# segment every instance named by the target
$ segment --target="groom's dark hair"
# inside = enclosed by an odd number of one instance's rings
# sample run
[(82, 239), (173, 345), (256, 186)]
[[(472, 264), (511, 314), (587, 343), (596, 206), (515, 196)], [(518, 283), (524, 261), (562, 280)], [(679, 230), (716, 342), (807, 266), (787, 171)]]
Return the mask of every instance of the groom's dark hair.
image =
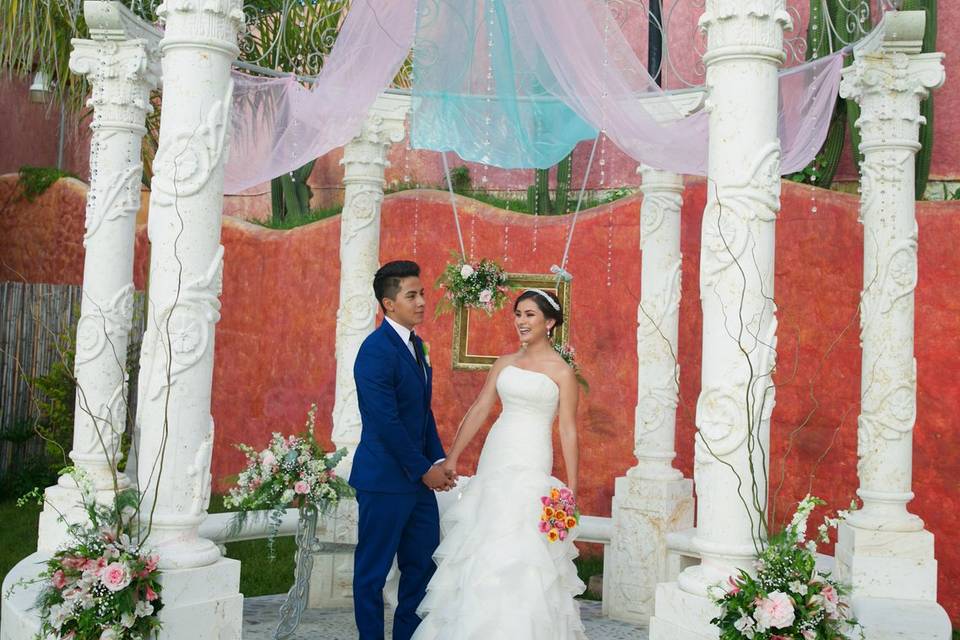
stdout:
[(384, 298), (395, 299), (401, 288), (401, 279), (420, 276), (420, 266), (413, 261), (399, 260), (384, 264), (375, 274), (373, 284), (374, 291), (377, 301), (385, 313), (383, 302)]

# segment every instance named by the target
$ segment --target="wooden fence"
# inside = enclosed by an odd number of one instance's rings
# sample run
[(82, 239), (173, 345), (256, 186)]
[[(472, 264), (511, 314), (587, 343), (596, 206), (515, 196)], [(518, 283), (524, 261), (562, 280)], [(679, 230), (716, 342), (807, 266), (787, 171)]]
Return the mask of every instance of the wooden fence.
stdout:
[[(0, 282), (0, 479), (38, 457), (44, 450), (44, 442), (34, 431), (36, 424), (42, 419), (36, 401), (36, 392), (31, 381), (48, 373), (52, 365), (63, 360), (63, 349), (71, 349), (80, 313), (81, 287), (73, 285), (38, 284), (14, 282)], [(128, 353), (128, 369), (131, 373), (129, 398), (131, 415), (135, 415), (136, 384), (136, 368), (144, 326), (143, 294), (139, 292), (135, 296), (133, 328)]]

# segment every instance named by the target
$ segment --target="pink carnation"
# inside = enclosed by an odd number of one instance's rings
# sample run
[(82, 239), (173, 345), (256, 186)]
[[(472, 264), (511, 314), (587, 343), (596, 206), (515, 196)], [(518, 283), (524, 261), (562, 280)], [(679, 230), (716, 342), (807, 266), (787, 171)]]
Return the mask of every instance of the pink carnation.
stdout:
[(768, 597), (760, 600), (754, 613), (754, 619), (765, 628), (783, 628), (791, 626), (796, 618), (793, 603), (788, 594), (778, 591), (772, 591)]
[(130, 583), (130, 576), (125, 566), (117, 561), (103, 568), (100, 574), (100, 580), (109, 591), (116, 592), (122, 590)]
[(296, 494), (305, 495), (310, 492), (310, 485), (305, 481), (301, 480), (294, 483), (294, 490)]

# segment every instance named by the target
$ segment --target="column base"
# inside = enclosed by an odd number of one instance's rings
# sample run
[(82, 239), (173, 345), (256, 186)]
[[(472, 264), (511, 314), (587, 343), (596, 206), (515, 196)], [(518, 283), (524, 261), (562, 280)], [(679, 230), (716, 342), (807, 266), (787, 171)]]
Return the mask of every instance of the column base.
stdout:
[(710, 624), (710, 620), (719, 614), (719, 608), (709, 599), (683, 591), (676, 582), (657, 584), (655, 612), (650, 619), (649, 636), (650, 640), (717, 640), (720, 631)]
[[(337, 553), (317, 556), (311, 576), (308, 608), (319, 608), (353, 607), (352, 585), (354, 570), (354, 553)], [(340, 502), (334, 513), (319, 518), (317, 535), (322, 542), (357, 543), (358, 507), (355, 500)]]
[(612, 510), (613, 530), (611, 544), (606, 548), (603, 595), (603, 614), (613, 619), (647, 626), (654, 611), (654, 598), (658, 583), (675, 580), (682, 568), (680, 556), (668, 553), (667, 534), (692, 527), (694, 516), (693, 484), (691, 480), (682, 478), (648, 479), (629, 475), (616, 479)]
[(908, 600), (935, 602), (937, 590), (937, 562), (934, 555), (934, 535), (927, 531), (904, 532), (900, 531), (880, 531), (856, 528), (843, 521), (839, 528), (836, 549), (836, 572), (838, 579), (851, 586), (853, 597), (858, 598)]
[(176, 640), (187, 638), (194, 640), (240, 640), (242, 631), (243, 596), (239, 593), (240, 561), (222, 558), (214, 564), (195, 568), (167, 570), (161, 574), (162, 594), (164, 606), (159, 617), (163, 625), (156, 640)]
[[(87, 522), (88, 518), (83, 506), (80, 491), (75, 485), (71, 487), (57, 484), (49, 487), (44, 491), (44, 506), (39, 517), (38, 530), (38, 549), (51, 554), (65, 544), (71, 541), (67, 533), (67, 523)], [(98, 491), (94, 494), (97, 504), (112, 505), (115, 493), (112, 488)]]

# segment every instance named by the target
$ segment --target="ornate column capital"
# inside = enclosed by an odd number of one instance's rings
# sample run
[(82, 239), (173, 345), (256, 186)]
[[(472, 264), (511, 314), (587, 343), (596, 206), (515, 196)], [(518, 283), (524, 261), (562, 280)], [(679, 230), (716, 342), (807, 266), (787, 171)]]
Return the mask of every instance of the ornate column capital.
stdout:
[[(244, 23), (243, 0), (166, 0), (157, 7), (156, 13), (166, 25), (166, 34), (161, 42), (161, 51), (181, 46), (204, 47), (220, 51), (230, 56), (231, 60), (239, 54), (237, 43), (237, 33)], [(176, 33), (176, 37), (170, 37), (170, 33)]]
[(861, 150), (865, 152), (874, 147), (905, 147), (911, 150), (919, 150), (918, 128), (925, 120), (920, 114), (920, 102), (929, 95), (930, 90), (940, 87), (944, 82), (943, 53), (917, 54), (909, 55), (902, 52), (882, 50), (875, 52), (857, 53), (854, 63), (844, 70), (840, 87), (840, 96), (854, 100), (861, 106), (862, 112), (857, 124), (862, 134)]
[(144, 133), (144, 117), (153, 110), (149, 100), (151, 91), (159, 86), (161, 75), (159, 53), (156, 45), (145, 39), (135, 39), (122, 41), (73, 39), (69, 65), (72, 72), (86, 76), (92, 87), (91, 96), (87, 103), (94, 108), (94, 121), (91, 128), (122, 128)]
[(706, 64), (725, 58), (768, 58), (779, 64), (786, 60), (782, 47), (784, 30), (793, 30), (793, 21), (786, 7), (786, 0), (706, 0), (705, 9), (698, 23), (699, 28), (706, 33), (708, 40), (708, 50), (703, 59)]
[[(389, 145), (403, 141), (406, 134), (405, 121), (410, 108), (410, 97), (392, 94), (381, 94), (372, 106), (359, 134), (344, 147), (344, 155), (340, 165), (361, 164), (385, 167), (389, 165), (386, 159), (386, 149)], [(348, 170), (347, 181), (355, 179), (354, 172)], [(371, 174), (374, 178), (383, 172), (378, 169), (373, 169)]]

